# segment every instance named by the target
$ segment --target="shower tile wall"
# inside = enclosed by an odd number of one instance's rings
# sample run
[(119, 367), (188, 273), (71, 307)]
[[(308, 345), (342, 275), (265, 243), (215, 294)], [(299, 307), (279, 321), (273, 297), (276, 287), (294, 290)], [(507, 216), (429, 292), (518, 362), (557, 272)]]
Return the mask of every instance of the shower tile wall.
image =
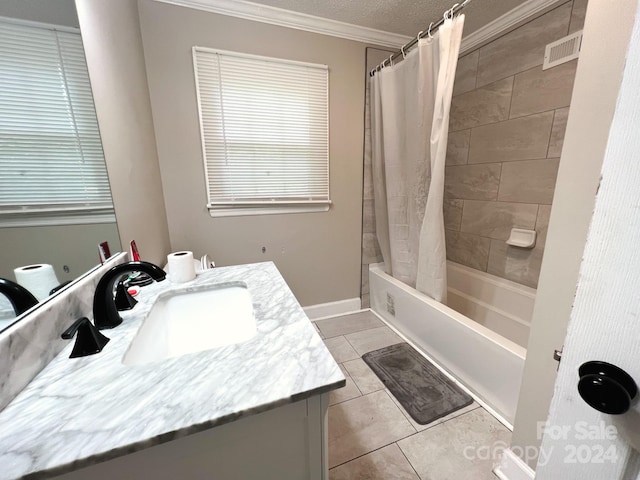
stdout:
[[(566, 3), (459, 59), (451, 110), (445, 184), (445, 221), (448, 259), (535, 288), (537, 284), (575, 74), (577, 60), (546, 70), (541, 70), (545, 45), (583, 27), (586, 0), (575, 0)], [(539, 237), (534, 249), (525, 251), (505, 244), (512, 227), (535, 229)]]
[[(572, 0), (558, 7), (459, 59), (452, 102), (446, 164), (444, 208), (448, 259), (535, 288), (537, 284), (560, 156), (577, 62), (571, 62), (543, 71), (542, 66), (545, 45), (583, 27), (587, 0)], [(376, 238), (372, 180), (368, 88), (365, 115), (362, 264), (362, 308), (369, 307), (368, 264), (382, 261)], [(512, 227), (535, 229), (538, 233), (536, 247), (530, 251), (507, 246), (505, 242)], [(387, 51), (369, 48), (367, 52), (367, 71), (389, 55)]]
[(374, 204), (372, 172), (370, 111), (368, 72), (390, 55), (393, 51), (371, 48), (366, 48), (366, 67), (365, 112), (364, 161), (363, 197), (362, 260), (361, 287), (361, 298), (362, 308), (369, 308), (369, 293), (368, 272), (369, 264), (383, 262), (376, 236), (376, 230)]

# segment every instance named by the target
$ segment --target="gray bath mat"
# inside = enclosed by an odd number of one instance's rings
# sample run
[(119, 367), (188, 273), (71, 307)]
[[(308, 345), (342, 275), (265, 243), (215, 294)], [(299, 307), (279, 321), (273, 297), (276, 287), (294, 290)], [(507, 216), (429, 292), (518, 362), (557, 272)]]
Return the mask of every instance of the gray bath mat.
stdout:
[(376, 374), (416, 422), (422, 425), (428, 424), (439, 418), (471, 404), (474, 400), (444, 375), (433, 365), (406, 343), (400, 343), (367, 353), (361, 357)]

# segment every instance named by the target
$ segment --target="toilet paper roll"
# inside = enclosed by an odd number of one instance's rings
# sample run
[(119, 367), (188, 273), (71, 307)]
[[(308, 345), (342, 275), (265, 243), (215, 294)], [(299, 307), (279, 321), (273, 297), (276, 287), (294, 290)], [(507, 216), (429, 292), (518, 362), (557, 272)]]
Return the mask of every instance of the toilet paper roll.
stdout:
[(169, 275), (170, 280), (175, 283), (187, 282), (194, 279), (196, 276), (194, 265), (193, 252), (189, 251), (173, 252), (167, 256)]
[(59, 283), (52, 265), (48, 264), (36, 264), (19, 267), (13, 270), (17, 283), (24, 287), (28, 290), (40, 301), (48, 297), (51, 290), (59, 285)]

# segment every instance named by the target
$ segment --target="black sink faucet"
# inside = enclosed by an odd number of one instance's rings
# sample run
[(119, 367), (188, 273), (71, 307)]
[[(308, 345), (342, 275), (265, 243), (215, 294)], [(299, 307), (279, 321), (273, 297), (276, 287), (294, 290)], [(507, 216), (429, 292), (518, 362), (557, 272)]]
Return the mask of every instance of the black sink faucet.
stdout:
[(140, 261), (138, 262), (130, 262), (118, 265), (112, 268), (105, 273), (99, 281), (95, 291), (93, 306), (94, 324), (99, 329), (104, 329), (113, 328), (119, 325), (122, 321), (115, 304), (113, 290), (115, 282), (119, 280), (124, 274), (135, 272), (143, 272), (147, 274), (157, 281), (165, 280), (166, 274), (160, 267), (148, 262)]
[(38, 301), (34, 295), (30, 293), (27, 289), (16, 283), (10, 280), (0, 278), (0, 292), (6, 296), (12, 305), (17, 316), (23, 313), (27, 310), (36, 305)]

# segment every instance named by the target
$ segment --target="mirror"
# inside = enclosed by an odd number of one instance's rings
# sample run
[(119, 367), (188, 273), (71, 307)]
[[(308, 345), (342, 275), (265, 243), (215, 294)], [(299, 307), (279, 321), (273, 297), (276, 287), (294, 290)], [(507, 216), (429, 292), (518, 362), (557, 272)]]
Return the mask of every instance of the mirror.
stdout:
[[(35, 264), (52, 265), (38, 271), (18, 272), (18, 282), (34, 293), (30, 287), (34, 285), (47, 293), (35, 295), (41, 301), (47, 297), (49, 285), (73, 280), (99, 264), (98, 244), (107, 241), (112, 255), (121, 250), (94, 107), (87, 73), (74, 0), (1, 0), (0, 8), (0, 82), (4, 85), (0, 94), (0, 277), (16, 281), (15, 268)], [(0, 294), (0, 331), (19, 320), (7, 298)]]

